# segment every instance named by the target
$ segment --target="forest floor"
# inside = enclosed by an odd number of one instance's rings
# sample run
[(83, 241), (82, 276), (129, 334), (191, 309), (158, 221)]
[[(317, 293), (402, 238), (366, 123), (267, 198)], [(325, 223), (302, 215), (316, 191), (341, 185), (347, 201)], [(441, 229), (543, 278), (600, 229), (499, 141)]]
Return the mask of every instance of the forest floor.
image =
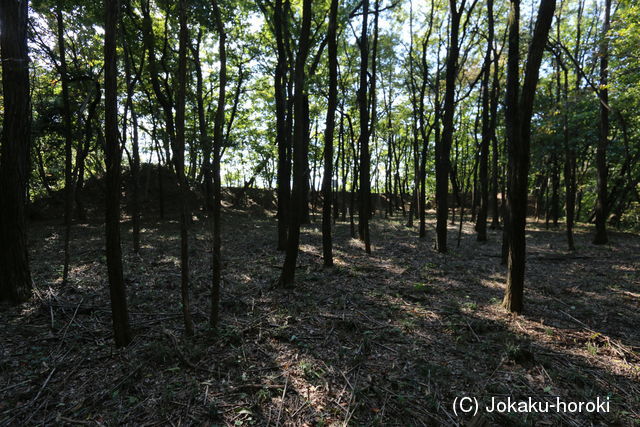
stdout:
[[(194, 221), (190, 253), (192, 303), (197, 335), (184, 337), (180, 301), (179, 237), (177, 221), (144, 222), (140, 255), (132, 254), (128, 224), (123, 227), (123, 247), (133, 343), (119, 351), (113, 346), (103, 240), (104, 227), (98, 222), (73, 225), (70, 284), (61, 285), (62, 229), (59, 221), (33, 222), (30, 231), (31, 264), (37, 292), (33, 302), (17, 308), (0, 306), (0, 425), (60, 424), (199, 425), (452, 425), (461, 424), (488, 425), (638, 425), (640, 419), (640, 236), (611, 231), (609, 246), (591, 245), (591, 228), (577, 227), (575, 254), (566, 250), (564, 230), (545, 230), (542, 224), (529, 224), (525, 314), (513, 317), (501, 308), (506, 268), (500, 265), (500, 231), (490, 230), (488, 243), (477, 243), (471, 224), (465, 224), (460, 245), (456, 248), (457, 226), (450, 226), (450, 254), (442, 255), (433, 250), (433, 217), (429, 217), (428, 237), (422, 240), (404, 225), (405, 219), (376, 217), (372, 223), (373, 255), (366, 255), (360, 242), (350, 237), (349, 223), (335, 224), (335, 268), (322, 268), (320, 222), (304, 227), (295, 290), (273, 290), (284, 256), (275, 250), (276, 223), (273, 217), (226, 208), (223, 225), (224, 279), (221, 308), (221, 328), (216, 338), (207, 329), (209, 307), (210, 253), (207, 222)], [(610, 398), (610, 414), (499, 414), (482, 411), (492, 396), (555, 402), (556, 395), (569, 402)], [(454, 415), (453, 399), (463, 396), (478, 397), (482, 408), (476, 417)]]

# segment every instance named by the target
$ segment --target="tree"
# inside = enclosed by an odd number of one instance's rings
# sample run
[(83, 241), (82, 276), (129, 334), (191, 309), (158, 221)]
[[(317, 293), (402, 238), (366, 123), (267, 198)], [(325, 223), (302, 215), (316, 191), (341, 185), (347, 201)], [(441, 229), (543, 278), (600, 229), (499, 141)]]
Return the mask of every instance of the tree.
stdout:
[(139, 68), (134, 70), (136, 75), (132, 76), (132, 68), (136, 68), (132, 65), (132, 56), (130, 44), (127, 40), (127, 35), (122, 30), (125, 76), (127, 95), (125, 113), (125, 120), (123, 120), (123, 140), (126, 141), (127, 129), (126, 112), (130, 113), (131, 117), (133, 130), (132, 141), (131, 176), (133, 183), (131, 206), (133, 250), (137, 255), (140, 251), (140, 161), (138, 113), (134, 104), (133, 99), (135, 92), (135, 87), (140, 80), (143, 68), (143, 57)]
[(31, 297), (32, 285), (27, 246), (27, 227), (25, 216), (26, 192), (29, 174), (29, 164), (31, 108), (28, 47), (27, 43), (28, 1), (1, 0), (0, 5), (0, 55), (2, 66), (2, 81), (4, 112), (0, 151), (0, 229), (1, 244), (0, 249), (0, 302), (5, 300), (15, 303), (27, 301)]
[(59, 67), (62, 85), (63, 112), (65, 147), (65, 186), (64, 223), (65, 227), (64, 236), (64, 253), (63, 282), (66, 283), (68, 279), (70, 258), (70, 241), (72, 206), (73, 196), (74, 192), (73, 188), (72, 167), (72, 126), (69, 87), (69, 80), (66, 56), (66, 47), (64, 37), (64, 24), (61, 5), (59, 0), (56, 5), (56, 14), (58, 46), (60, 58), (60, 63)]
[(508, 230), (508, 262), (507, 285), (503, 301), (504, 308), (512, 312), (521, 312), (523, 307), (523, 298), (526, 250), (525, 230), (528, 201), (528, 182), (530, 155), (531, 123), (534, 99), (541, 63), (556, 5), (555, 0), (541, 0), (532, 39), (528, 52), (523, 84), (521, 92), (519, 87), (520, 37), (519, 30), (520, 0), (511, 0), (511, 9), (509, 17), (509, 39), (507, 73), (507, 91), (505, 101), (505, 113), (508, 157), (507, 225)]
[(609, 134), (609, 103), (608, 80), (609, 55), (608, 42), (607, 38), (610, 26), (611, 0), (604, 0), (604, 18), (602, 30), (602, 37), (600, 47), (600, 77), (599, 94), (600, 108), (599, 137), (596, 152), (597, 182), (597, 197), (595, 213), (595, 218), (596, 232), (593, 242), (595, 244), (606, 244), (608, 241), (606, 226), (608, 207), (608, 196), (607, 183), (608, 177), (607, 154), (607, 150)]
[(328, 102), (324, 141), (325, 142), (324, 155), (324, 167), (322, 188), (323, 196), (323, 211), (322, 224), (323, 246), (323, 255), (324, 265), (329, 267), (333, 265), (331, 228), (332, 200), (333, 156), (333, 144), (335, 124), (335, 115), (337, 107), (338, 64), (337, 53), (337, 26), (338, 0), (332, 0), (330, 6), (328, 36), (329, 97)]
[(178, 85), (176, 97), (175, 116), (176, 137), (174, 141), (173, 156), (179, 190), (180, 216), (180, 228), (181, 276), (181, 291), (182, 307), (185, 329), (185, 333), (190, 336), (194, 334), (194, 329), (190, 306), (189, 285), (189, 242), (188, 223), (191, 214), (187, 205), (188, 201), (188, 183), (185, 175), (184, 164), (185, 140), (185, 109), (187, 66), (187, 52), (189, 40), (189, 34), (187, 24), (186, 0), (180, 0), (178, 5), (179, 23), (179, 52), (177, 80)]
[(466, 0), (463, 0), (459, 8), (456, 5), (456, 0), (449, 0), (450, 12), (450, 28), (449, 43), (446, 63), (445, 90), (442, 123), (443, 129), (441, 139), (436, 141), (436, 210), (437, 222), (436, 226), (437, 238), (437, 252), (447, 253), (447, 247), (448, 190), (448, 186), (450, 170), (450, 152), (453, 139), (454, 127), (455, 97), (456, 78), (458, 73), (458, 58), (460, 50), (459, 41), (459, 25)]
[(359, 42), (360, 52), (360, 76), (358, 94), (358, 100), (360, 123), (360, 175), (359, 232), (360, 238), (365, 244), (365, 251), (371, 254), (370, 236), (369, 232), (370, 204), (371, 200), (370, 189), (370, 164), (369, 141), (369, 110), (367, 93), (368, 83), (368, 59), (369, 55), (368, 34), (368, 28), (369, 0), (363, 0), (362, 5), (362, 30)]
[(294, 81), (295, 90), (294, 107), (295, 122), (294, 127), (293, 164), (293, 181), (292, 198), (290, 208), (288, 239), (284, 264), (278, 283), (280, 287), (292, 287), (294, 283), (296, 265), (299, 247), (300, 227), (302, 220), (302, 205), (305, 199), (305, 187), (308, 183), (308, 167), (305, 154), (308, 150), (309, 136), (308, 130), (309, 126), (309, 117), (308, 102), (305, 85), (306, 65), (309, 52), (312, 8), (311, 0), (303, 0), (302, 21), (295, 68)]
[(220, 169), (221, 151), (224, 135), (225, 107), (227, 75), (226, 56), (226, 35), (217, 0), (212, 0), (212, 7), (215, 24), (219, 39), (219, 50), (220, 64), (218, 101), (214, 125), (213, 158), (213, 194), (214, 200), (212, 220), (213, 233), (212, 267), (213, 271), (211, 301), (211, 314), (210, 323), (212, 328), (216, 329), (218, 325), (220, 292), (221, 270), (222, 266), (221, 257), (221, 180)]
[(117, 64), (116, 47), (119, 4), (118, 0), (105, 0), (105, 33), (104, 52), (105, 74), (105, 154), (107, 187), (105, 224), (106, 234), (106, 253), (111, 303), (112, 319), (116, 346), (120, 347), (128, 345), (132, 338), (129, 326), (125, 285), (123, 278), (120, 236), (120, 198), (121, 150), (118, 138), (117, 108)]
[(489, 201), (489, 184), (488, 173), (489, 149), (492, 137), (491, 132), (491, 120), (490, 89), (489, 89), (492, 61), (494, 24), (493, 13), (493, 0), (487, 0), (488, 27), (487, 34), (487, 46), (485, 55), (482, 82), (482, 135), (480, 155), (479, 174), (480, 188), (480, 207), (477, 218), (476, 227), (478, 241), (487, 241), (487, 221)]
[(285, 250), (287, 241), (288, 211), (291, 194), (290, 182), (291, 178), (291, 150), (289, 134), (287, 123), (287, 55), (284, 37), (287, 20), (282, 0), (275, 0), (274, 15), (274, 34), (277, 45), (277, 61), (274, 79), (274, 93), (276, 112), (276, 134), (278, 153), (277, 182), (277, 193), (278, 241), (277, 246), (279, 250)]

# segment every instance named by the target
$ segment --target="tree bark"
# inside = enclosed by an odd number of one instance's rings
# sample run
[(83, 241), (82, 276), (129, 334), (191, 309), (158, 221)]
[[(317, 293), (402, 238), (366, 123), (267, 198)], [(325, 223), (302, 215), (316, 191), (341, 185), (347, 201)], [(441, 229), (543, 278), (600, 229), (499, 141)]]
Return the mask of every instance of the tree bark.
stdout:
[(491, 229), (500, 229), (500, 216), (498, 200), (499, 186), (499, 155), (498, 140), (496, 135), (497, 117), (498, 98), (500, 77), (499, 67), (498, 65), (499, 59), (497, 56), (494, 61), (494, 66), (492, 87), (491, 96), (491, 128), (492, 150), (492, 183), (490, 200), (492, 209), (492, 220)]
[(294, 112), (295, 116), (293, 156), (294, 161), (292, 198), (290, 208), (290, 212), (287, 248), (282, 273), (278, 282), (278, 286), (286, 288), (294, 287), (295, 271), (299, 247), (300, 229), (302, 218), (302, 205), (305, 195), (305, 187), (308, 183), (308, 169), (305, 154), (308, 150), (309, 137), (308, 130), (309, 125), (308, 108), (308, 101), (306, 93), (305, 70), (309, 51), (312, 11), (312, 0), (304, 0), (303, 5), (302, 23), (294, 76), (295, 93), (294, 98)]
[(139, 79), (141, 71), (136, 73), (136, 76), (132, 78), (131, 71), (131, 54), (123, 37), (125, 68), (125, 73), (127, 92), (127, 108), (130, 112), (133, 127), (132, 148), (131, 177), (133, 185), (132, 194), (131, 212), (132, 220), (132, 231), (133, 249), (134, 253), (138, 254), (140, 250), (140, 210), (139, 206), (140, 168), (140, 162), (139, 143), (137, 114), (133, 103), (133, 99), (135, 86)]
[(120, 236), (120, 206), (121, 150), (118, 138), (117, 108), (117, 66), (116, 47), (119, 6), (118, 0), (105, 0), (105, 43), (104, 47), (105, 71), (105, 155), (107, 188), (105, 225), (106, 231), (106, 253), (115, 343), (118, 348), (129, 344), (132, 338), (129, 326), (125, 286), (123, 276)]
[(480, 204), (477, 217), (476, 228), (478, 241), (487, 241), (487, 222), (489, 199), (489, 185), (488, 172), (489, 150), (492, 137), (491, 133), (490, 112), (490, 92), (489, 88), (492, 62), (494, 24), (493, 13), (493, 0), (487, 0), (488, 26), (487, 47), (484, 62), (484, 74), (482, 80), (482, 134), (480, 154), (479, 172), (480, 196)]
[(31, 117), (28, 44), (27, 44), (28, 10), (27, 1), (1, 0), (0, 5), (0, 50), (2, 69), (2, 83), (4, 111), (0, 150), (0, 228), (0, 238), (3, 242), (0, 246), (0, 301), (19, 303), (26, 301), (31, 297), (32, 285), (27, 246), (27, 225), (25, 217), (25, 209), (29, 172)]
[(523, 308), (523, 299), (526, 249), (525, 230), (528, 201), (528, 179), (530, 155), (531, 119), (533, 112), (533, 103), (543, 55), (556, 5), (556, 0), (541, 0), (532, 40), (529, 48), (521, 95), (518, 94), (519, 88), (518, 76), (519, 68), (519, 0), (512, 0), (509, 35), (509, 48), (506, 107), (508, 156), (509, 160), (508, 175), (507, 208), (508, 224), (508, 265), (507, 284), (503, 301), (504, 306), (508, 311), (520, 313)]
[(215, 23), (219, 38), (219, 59), (220, 65), (218, 102), (216, 112), (214, 127), (213, 156), (213, 192), (214, 200), (212, 224), (213, 230), (212, 273), (211, 312), (210, 324), (213, 330), (217, 329), (219, 321), (219, 310), (221, 275), (222, 264), (221, 259), (221, 175), (220, 171), (221, 151), (224, 136), (225, 106), (227, 77), (226, 62), (226, 35), (217, 0), (212, 0), (212, 7)]
[(208, 124), (205, 117), (204, 94), (204, 86), (200, 56), (200, 47), (202, 36), (202, 31), (200, 28), (196, 41), (196, 46), (191, 49), (195, 66), (196, 78), (196, 98), (198, 117), (198, 126), (200, 137), (200, 147), (202, 151), (203, 163), (204, 193), (204, 208), (206, 212), (210, 214), (213, 210), (213, 185), (211, 163), (211, 159), (212, 147), (207, 128)]
[[(551, 165), (552, 169), (551, 180), (551, 193), (552, 191), (550, 207), (549, 216), (553, 223), (554, 228), (558, 226), (559, 212), (559, 198), (560, 176), (558, 155), (556, 146), (552, 148)], [(560, 101), (558, 98), (558, 104)]]
[(72, 129), (70, 105), (69, 84), (68, 70), (66, 58), (66, 48), (64, 38), (64, 25), (60, 2), (56, 4), (57, 37), (60, 59), (60, 63), (59, 67), (60, 71), (62, 87), (63, 109), (63, 120), (65, 144), (65, 164), (64, 173), (65, 177), (64, 228), (64, 247), (63, 284), (68, 281), (70, 258), (70, 238), (72, 214), (73, 196), (74, 192), (73, 188), (72, 169)]
[(360, 178), (359, 223), (359, 233), (360, 239), (364, 242), (366, 253), (371, 253), (369, 230), (370, 206), (370, 164), (369, 141), (369, 115), (367, 91), (368, 81), (368, 60), (369, 56), (368, 37), (368, 26), (369, 0), (363, 0), (362, 5), (363, 10), (362, 27), (362, 31), (360, 41), (360, 75), (358, 95), (358, 100), (360, 119)]
[(609, 133), (609, 112), (608, 89), (608, 69), (609, 53), (607, 36), (609, 31), (610, 23), (611, 0), (605, 0), (605, 6), (601, 45), (600, 48), (600, 97), (600, 113), (599, 136), (596, 152), (597, 184), (597, 198), (595, 212), (595, 220), (596, 232), (593, 242), (595, 244), (606, 244), (608, 240), (606, 225), (608, 207), (607, 190), (608, 171), (607, 160), (607, 152)]
[(279, 250), (285, 250), (287, 242), (288, 213), (290, 204), (291, 192), (291, 158), (290, 154), (291, 148), (287, 145), (291, 142), (287, 135), (287, 96), (286, 92), (287, 80), (287, 56), (284, 39), (284, 27), (287, 23), (284, 13), (282, 0), (276, 0), (274, 10), (274, 27), (277, 46), (277, 61), (274, 79), (274, 84), (276, 115), (276, 138), (278, 150), (277, 183), (277, 203), (278, 237), (277, 246)]
[(335, 115), (337, 107), (337, 73), (338, 69), (337, 48), (337, 24), (338, 0), (331, 0), (328, 33), (328, 57), (329, 79), (329, 92), (327, 112), (324, 140), (325, 145), (324, 154), (324, 167), (322, 188), (323, 194), (323, 218), (322, 222), (323, 254), (324, 265), (328, 267), (333, 266), (332, 243), (331, 227), (332, 194), (333, 160), (333, 145), (335, 122)]
[(575, 210), (576, 190), (576, 179), (575, 172), (576, 164), (575, 151), (569, 140), (568, 111), (568, 71), (565, 67), (564, 72), (564, 93), (563, 102), (564, 106), (563, 119), (563, 135), (565, 154), (564, 174), (566, 201), (566, 228), (568, 249), (571, 251), (575, 250), (573, 230)]
[(89, 104), (88, 112), (84, 128), (84, 143), (80, 145), (78, 152), (76, 154), (76, 172), (75, 174), (77, 178), (75, 188), (76, 216), (78, 220), (85, 221), (87, 217), (82, 195), (84, 183), (85, 167), (85, 162), (90, 150), (94, 131), (94, 125), (93, 121), (96, 115), (97, 108), (102, 98), (100, 84), (96, 78), (95, 87), (95, 93), (93, 101)]
[(189, 37), (187, 22), (186, 0), (180, 0), (178, 5), (179, 21), (179, 47), (178, 72), (177, 77), (178, 83), (176, 100), (175, 115), (176, 136), (173, 149), (173, 155), (179, 190), (181, 254), (181, 289), (182, 307), (185, 329), (185, 333), (189, 336), (194, 335), (194, 327), (190, 307), (189, 284), (188, 222), (190, 218), (190, 211), (187, 205), (188, 201), (188, 185), (185, 174), (184, 165), (185, 137), (185, 109), (187, 66), (187, 53)]
[(448, 208), (448, 189), (450, 162), (450, 152), (453, 139), (455, 103), (455, 87), (458, 70), (459, 42), (459, 27), (464, 1), (458, 11), (455, 0), (449, 0), (450, 12), (450, 32), (448, 52), (446, 63), (445, 90), (442, 124), (443, 128), (442, 136), (436, 145), (436, 215), (437, 251), (443, 253), (447, 253), (447, 230)]

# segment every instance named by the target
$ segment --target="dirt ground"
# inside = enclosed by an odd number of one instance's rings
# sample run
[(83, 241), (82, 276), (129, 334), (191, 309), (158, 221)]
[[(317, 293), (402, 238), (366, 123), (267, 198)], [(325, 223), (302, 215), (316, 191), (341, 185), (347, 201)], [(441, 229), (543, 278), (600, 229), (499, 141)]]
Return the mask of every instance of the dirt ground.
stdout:
[[(490, 230), (488, 243), (477, 243), (471, 224), (465, 224), (460, 246), (456, 248), (457, 226), (450, 226), (450, 254), (443, 255), (433, 251), (433, 217), (429, 217), (429, 235), (421, 241), (415, 229), (406, 228), (402, 217), (372, 220), (373, 255), (367, 257), (360, 242), (350, 237), (348, 222), (335, 224), (335, 268), (322, 268), (320, 220), (304, 228), (295, 290), (273, 290), (284, 256), (275, 250), (276, 222), (271, 216), (228, 209), (224, 212), (222, 326), (216, 337), (207, 330), (210, 272), (209, 236), (206, 221), (196, 219), (191, 229), (191, 287), (196, 337), (184, 337), (180, 307), (178, 222), (144, 219), (141, 255), (133, 255), (127, 222), (122, 231), (131, 324), (136, 338), (126, 350), (113, 347), (102, 226), (99, 222), (73, 225), (70, 284), (61, 285), (62, 229), (60, 222), (34, 222), (30, 230), (31, 263), (37, 292), (33, 302), (19, 307), (0, 306), (0, 425), (64, 424), (75, 425), (431, 425), (636, 425), (640, 423), (640, 236), (611, 232), (609, 246), (592, 246), (590, 229), (578, 226), (575, 253), (567, 252), (564, 232), (533, 223), (528, 228), (528, 260), (524, 315), (512, 317), (500, 307), (506, 270), (500, 263), (500, 231)], [(455, 397), (474, 396), (487, 405), (492, 397), (520, 399), (583, 401), (610, 398), (610, 414), (500, 414), (479, 412), (477, 416), (456, 416), (452, 407)]]

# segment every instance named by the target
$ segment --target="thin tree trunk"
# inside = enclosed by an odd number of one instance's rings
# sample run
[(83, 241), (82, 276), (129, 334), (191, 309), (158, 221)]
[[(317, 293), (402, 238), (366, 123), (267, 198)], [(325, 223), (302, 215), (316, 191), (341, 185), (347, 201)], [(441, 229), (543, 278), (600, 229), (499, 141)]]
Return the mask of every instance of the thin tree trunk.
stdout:
[(367, 103), (368, 69), (369, 48), (368, 43), (368, 26), (369, 0), (363, 0), (362, 5), (363, 10), (362, 31), (360, 41), (360, 75), (358, 95), (358, 101), (360, 117), (360, 179), (359, 234), (360, 238), (365, 244), (365, 252), (371, 253), (369, 230), (370, 206), (370, 164), (369, 141), (369, 112)]
[(102, 95), (100, 87), (100, 83), (96, 80), (95, 85), (95, 95), (94, 100), (90, 103), (84, 130), (84, 142), (76, 154), (76, 174), (77, 178), (75, 188), (76, 217), (81, 221), (87, 220), (86, 209), (84, 205), (82, 195), (84, 183), (85, 167), (85, 162), (90, 150), (94, 129), (94, 125), (93, 121), (95, 117), (98, 105), (101, 101)]
[(342, 185), (341, 194), (342, 204), (341, 217), (342, 221), (346, 221), (347, 207), (347, 183), (349, 172), (349, 163), (346, 161), (350, 158), (347, 155), (347, 146), (345, 140), (346, 136), (344, 130), (344, 97), (341, 103), (341, 113), (340, 132), (342, 137), (341, 140), (343, 145), (341, 165), (342, 173)]
[(287, 240), (288, 212), (290, 204), (291, 190), (290, 186), (291, 174), (290, 148), (288, 145), (290, 141), (287, 137), (287, 97), (286, 90), (287, 56), (285, 48), (283, 27), (287, 22), (284, 16), (282, 0), (276, 0), (274, 11), (274, 26), (277, 45), (277, 63), (275, 72), (274, 85), (276, 109), (276, 136), (278, 151), (277, 184), (277, 204), (278, 236), (277, 247), (280, 251), (286, 249)]
[(490, 114), (490, 92), (489, 88), (491, 71), (492, 59), (494, 25), (493, 12), (493, 0), (487, 0), (488, 26), (487, 48), (484, 63), (484, 74), (482, 80), (482, 135), (480, 155), (479, 173), (480, 193), (480, 207), (478, 213), (476, 225), (477, 237), (478, 241), (487, 241), (487, 221), (489, 201), (489, 189), (488, 168), (489, 148), (492, 137), (491, 133)]
[(454, 127), (455, 93), (456, 77), (458, 73), (459, 39), (459, 27), (464, 1), (458, 11), (455, 0), (449, 0), (450, 12), (450, 32), (449, 45), (446, 65), (444, 106), (442, 119), (443, 131), (441, 140), (436, 143), (436, 210), (437, 222), (436, 226), (437, 238), (437, 251), (443, 253), (447, 253), (447, 230), (448, 208), (448, 189), (450, 162), (450, 153), (453, 137)]
[(492, 183), (490, 200), (492, 209), (492, 220), (491, 229), (500, 229), (500, 216), (498, 200), (499, 186), (499, 182), (498, 178), (499, 174), (499, 155), (498, 140), (496, 134), (499, 85), (500, 80), (498, 58), (495, 58), (494, 63), (494, 67), (492, 87), (491, 98), (491, 128), (492, 150)]
[(133, 184), (132, 199), (132, 229), (133, 251), (137, 254), (140, 250), (140, 222), (139, 197), (140, 164), (139, 143), (137, 114), (133, 104), (134, 89), (140, 75), (138, 72), (134, 79), (131, 75), (131, 64), (130, 53), (125, 40), (123, 40), (124, 52), (124, 58), (127, 93), (127, 107), (131, 114), (133, 128), (132, 151), (131, 176)]
[(57, 32), (58, 44), (60, 59), (60, 63), (59, 67), (61, 76), (63, 105), (63, 117), (65, 144), (65, 167), (64, 171), (65, 179), (64, 225), (64, 250), (63, 283), (67, 283), (69, 274), (70, 254), (70, 239), (73, 201), (72, 157), (72, 131), (69, 88), (69, 81), (66, 57), (66, 48), (64, 38), (64, 24), (60, 2), (56, 6)]
[[(422, 139), (422, 147), (420, 155), (419, 174), (419, 199), (417, 205), (419, 212), (419, 238), (426, 238), (426, 166), (430, 136), (434, 126), (430, 127), (428, 133), (425, 128), (426, 126), (424, 114), (425, 107), (424, 102), (428, 78), (427, 47), (433, 29), (434, 7), (433, 1), (431, 4), (430, 15), (427, 34), (423, 42), (421, 60), (424, 74), (422, 80), (418, 112), (420, 125), (420, 132)], [(440, 108), (436, 106), (436, 109)]]
[[(414, 34), (413, 27), (413, 1), (409, 0), (410, 10), (410, 26), (409, 30), (410, 34), (409, 61), (409, 79), (411, 95), (411, 101), (413, 109), (411, 119), (413, 164), (414, 174), (414, 180), (409, 217), (406, 226), (412, 229), (414, 221), (414, 216), (422, 207), (418, 206), (418, 196), (421, 184), (421, 173), (419, 167), (420, 163), (419, 154), (418, 127), (417, 109), (418, 104), (416, 92), (417, 93), (413, 63)], [(395, 181), (391, 182), (391, 177), (389, 186), (393, 188), (393, 194), (394, 200), (397, 204), (396, 193), (396, 185)], [(389, 161), (391, 167), (392, 158), (395, 147), (390, 147), (390, 156)], [(390, 205), (390, 212), (394, 211)]]
[(200, 140), (200, 146), (202, 151), (203, 161), (204, 195), (204, 209), (210, 214), (214, 208), (213, 184), (211, 165), (211, 156), (212, 150), (211, 141), (208, 135), (207, 123), (205, 115), (204, 98), (204, 86), (200, 56), (200, 47), (202, 36), (201, 28), (196, 39), (196, 46), (192, 50), (193, 58), (195, 66), (196, 78), (196, 98), (198, 117), (198, 125)]
[(303, 110), (302, 114), (304, 125), (304, 134), (305, 142), (303, 145), (302, 162), (304, 165), (304, 172), (305, 178), (302, 184), (303, 185), (301, 198), (299, 199), (301, 216), (300, 217), (300, 223), (301, 225), (310, 223), (310, 179), (311, 169), (309, 165), (309, 149), (311, 144), (310, 137), (311, 124), (309, 112), (310, 108), (308, 95), (305, 92)]
[(344, 153), (344, 119), (341, 113), (338, 135), (338, 150), (336, 156), (334, 165), (333, 198), (333, 223), (335, 224), (339, 217), (341, 204), (340, 196), (340, 183), (341, 169), (343, 169)]
[(188, 201), (188, 185), (185, 174), (184, 165), (185, 139), (185, 108), (187, 68), (187, 53), (189, 38), (186, 12), (186, 0), (180, 0), (178, 5), (179, 21), (179, 53), (177, 78), (178, 82), (175, 112), (176, 135), (173, 155), (179, 189), (181, 254), (181, 290), (182, 308), (185, 328), (185, 332), (189, 337), (195, 333), (190, 309), (189, 280), (188, 222), (190, 218), (190, 211), (187, 205)]
[(119, 5), (117, 0), (105, 0), (105, 39), (104, 52), (105, 74), (105, 155), (107, 188), (105, 225), (106, 231), (106, 253), (115, 343), (118, 348), (129, 344), (132, 338), (129, 326), (125, 286), (123, 276), (120, 236), (120, 206), (121, 148), (118, 138), (117, 107), (117, 55), (116, 51), (117, 29)]
[(608, 88), (608, 69), (609, 53), (607, 36), (609, 31), (610, 21), (611, 0), (605, 0), (605, 9), (601, 43), (600, 50), (600, 97), (600, 115), (599, 138), (596, 151), (597, 183), (597, 198), (595, 212), (595, 218), (596, 232), (593, 242), (595, 244), (606, 244), (608, 240), (606, 225), (608, 206), (608, 199), (607, 183), (608, 177), (607, 152), (609, 133), (609, 111)]
[(354, 219), (354, 214), (356, 202), (356, 195), (359, 190), (358, 178), (359, 176), (359, 148), (355, 139), (352, 121), (350, 116), (347, 115), (350, 133), (350, 143), (352, 151), (353, 165), (352, 184), (350, 194), (350, 205), (349, 209), (350, 221), (350, 234), (352, 238), (356, 238), (356, 233)]
[(573, 231), (575, 208), (576, 187), (575, 172), (575, 152), (569, 141), (568, 110), (568, 71), (565, 67), (564, 72), (564, 96), (563, 100), (564, 105), (563, 120), (563, 134), (565, 153), (564, 176), (565, 182), (566, 204), (566, 228), (568, 249), (571, 251), (575, 250)]
[(219, 81), (219, 94), (214, 126), (213, 157), (213, 194), (214, 198), (213, 215), (213, 231), (212, 270), (211, 314), (210, 324), (213, 330), (218, 329), (221, 274), (222, 263), (221, 258), (221, 176), (220, 172), (221, 154), (221, 148), (224, 136), (225, 105), (227, 77), (226, 62), (226, 35), (217, 0), (212, 0), (212, 7), (215, 23), (219, 38), (219, 60), (220, 64)]
[[(553, 147), (552, 157), (551, 162), (552, 169), (551, 184), (552, 196), (551, 194), (550, 213), (550, 217), (553, 222), (553, 226), (556, 227), (558, 226), (559, 211), (559, 194), (560, 180), (559, 163), (557, 151), (557, 147)], [(558, 104), (560, 101), (558, 98)]]
[(324, 167), (322, 188), (323, 190), (323, 220), (322, 225), (323, 247), (323, 255), (324, 265), (328, 267), (333, 266), (331, 223), (332, 184), (333, 170), (333, 145), (335, 122), (335, 114), (337, 107), (337, 73), (338, 69), (337, 50), (337, 24), (338, 0), (331, 0), (328, 33), (328, 56), (329, 78), (329, 92), (325, 133)]

